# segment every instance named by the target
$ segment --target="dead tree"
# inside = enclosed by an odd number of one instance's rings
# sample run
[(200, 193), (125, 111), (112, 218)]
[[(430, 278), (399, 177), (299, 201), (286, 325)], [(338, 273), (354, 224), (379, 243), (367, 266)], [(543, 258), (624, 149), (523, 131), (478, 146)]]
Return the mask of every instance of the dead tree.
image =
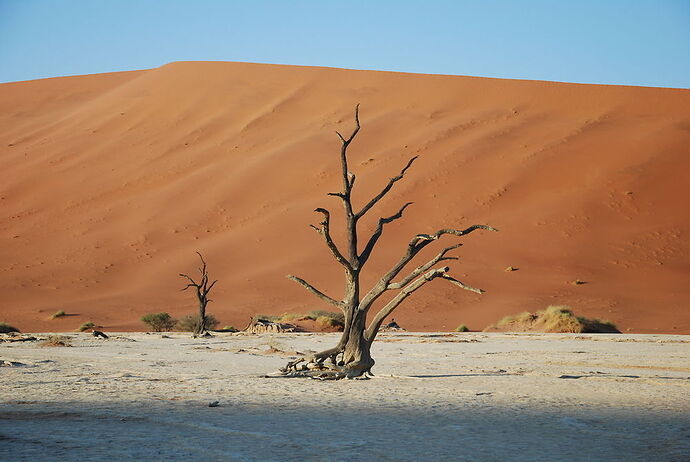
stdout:
[(193, 278), (186, 274), (180, 273), (180, 276), (185, 278), (190, 282), (181, 290), (184, 291), (191, 287), (195, 288), (199, 306), (199, 316), (198, 321), (194, 327), (193, 333), (193, 337), (208, 336), (207, 328), (206, 305), (212, 300), (208, 298), (208, 294), (216, 283), (219, 281), (215, 280), (209, 285), (209, 279), (207, 269), (207, 265), (202, 255), (198, 252), (196, 252), (201, 260), (202, 266), (198, 268), (201, 278), (198, 284)]
[[(310, 225), (324, 240), (333, 257), (343, 268), (345, 276), (345, 292), (342, 299), (337, 299), (325, 294), (303, 279), (292, 275), (286, 276), (323, 301), (337, 307), (344, 313), (345, 324), (341, 339), (335, 347), (321, 352), (308, 359), (301, 358), (287, 364), (278, 376), (289, 377), (311, 377), (325, 379), (354, 378), (369, 375), (374, 362), (369, 351), (384, 320), (409, 296), (428, 282), (438, 278), (475, 293), (484, 293), (481, 289), (471, 287), (448, 275), (450, 267), (438, 265), (442, 262), (458, 259), (447, 254), (463, 244), (458, 243), (443, 248), (435, 257), (399, 278), (405, 267), (425, 248), (446, 235), (461, 237), (479, 229), (497, 231), (492, 227), (484, 225), (474, 225), (462, 230), (444, 228), (430, 234), (416, 234), (409, 242), (401, 258), (365, 293), (360, 286), (360, 275), (382, 235), (386, 225), (401, 218), (404, 212), (412, 203), (408, 202), (391, 215), (379, 218), (376, 229), (359, 251), (357, 223), (402, 179), (417, 157), (412, 157), (397, 175), (391, 178), (382, 190), (356, 211), (351, 196), (356, 177), (348, 168), (348, 148), (360, 130), (359, 109), (359, 104), (355, 110), (355, 128), (348, 138), (336, 132), (341, 142), (340, 157), (342, 172), (342, 190), (327, 194), (339, 198), (344, 210), (346, 243), (343, 251), (332, 239), (330, 228), (330, 212), (322, 207), (314, 210), (323, 217), (318, 226)], [(373, 317), (367, 326), (367, 319), (374, 304), (382, 295), (392, 292), (396, 294)]]

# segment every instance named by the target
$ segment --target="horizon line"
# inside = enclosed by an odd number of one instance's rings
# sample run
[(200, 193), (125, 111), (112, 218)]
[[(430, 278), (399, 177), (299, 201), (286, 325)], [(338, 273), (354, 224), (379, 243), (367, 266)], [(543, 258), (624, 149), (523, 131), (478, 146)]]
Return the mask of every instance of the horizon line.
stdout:
[(242, 64), (276, 66), (309, 68), (343, 70), (348, 71), (376, 72), (425, 76), (456, 77), (504, 80), (549, 83), (579, 85), (616, 86), (623, 87), (645, 88), (677, 90), (690, 90), (690, 87), (681, 87), (658, 85), (660, 86), (625, 83), (609, 83), (576, 81), (554, 80), (535, 78), (507, 77), (499, 77), (487, 75), (479, 75), (434, 73), (381, 69), (340, 67), (325, 65), (314, 65), (268, 62), (242, 61), (207, 60), (188, 60), (182, 59), (167, 62), (158, 66), (143, 68), (105, 71), (56, 75), (19, 80), (0, 81), (0, 85), (7, 84), (29, 82), (52, 79), (98, 75), (131, 72), (141, 72), (153, 70), (177, 63), (209, 63)]

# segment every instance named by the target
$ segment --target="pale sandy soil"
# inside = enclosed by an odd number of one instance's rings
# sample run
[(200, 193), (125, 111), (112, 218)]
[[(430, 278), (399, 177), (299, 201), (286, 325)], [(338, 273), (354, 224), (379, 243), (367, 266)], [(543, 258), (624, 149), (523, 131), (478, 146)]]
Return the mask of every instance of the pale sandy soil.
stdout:
[[(221, 334), (211, 339), (193, 340), (183, 334), (157, 334), (125, 333), (104, 342), (84, 334), (72, 334), (74, 347), (41, 347), (34, 343), (0, 343), (0, 359), (24, 364), (0, 367), (0, 460), (82, 460), (98, 458), (113, 460), (337, 460), (586, 461), (687, 461), (690, 451), (690, 340), (684, 336), (540, 334), (383, 334), (374, 348), (376, 379), (362, 381), (321, 382), (307, 379), (276, 379), (260, 377), (284, 364), (291, 354), (266, 351), (271, 347), (288, 352), (318, 350), (334, 344), (337, 334), (301, 334), (262, 336)], [(211, 401), (219, 401), (220, 407), (207, 407)]]

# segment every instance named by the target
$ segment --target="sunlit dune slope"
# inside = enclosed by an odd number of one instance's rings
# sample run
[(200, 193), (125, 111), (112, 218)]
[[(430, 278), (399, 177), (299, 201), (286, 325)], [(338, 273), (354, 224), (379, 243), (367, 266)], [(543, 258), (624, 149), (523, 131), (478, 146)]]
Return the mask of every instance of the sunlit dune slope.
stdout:
[[(354, 202), (364, 204), (414, 155), (421, 156), (404, 178), (361, 224), (362, 241), (380, 216), (394, 213), (405, 201), (414, 201), (403, 219), (389, 225), (364, 274), (367, 282), (394, 263), (414, 234), (484, 222), (500, 229), (499, 233), (480, 231), (467, 236), (452, 265), (455, 278), (488, 291), (479, 297), (437, 279), (413, 295), (395, 313), (396, 322), (410, 330), (451, 330), (461, 323), (478, 330), (508, 314), (565, 303), (578, 314), (612, 320), (621, 331), (690, 333), (690, 195), (690, 90), (572, 84), (236, 63), (179, 62), (150, 70), (0, 84), (0, 319), (25, 330), (70, 330), (89, 320), (109, 330), (143, 329), (141, 314), (166, 310), (177, 317), (196, 310), (193, 294), (179, 291), (185, 283), (177, 274), (197, 269), (197, 249), (206, 256), (212, 277), (219, 279), (209, 310), (225, 324), (243, 327), (253, 313), (303, 312), (329, 308), (284, 276), (296, 274), (336, 298), (342, 296), (342, 273), (318, 235), (307, 225), (320, 219), (311, 211), (318, 206), (332, 209), (334, 229), (342, 222), (338, 200), (325, 194), (340, 188), (337, 131), (350, 132), (355, 103), (361, 103), (362, 130), (350, 150), (351, 168), (357, 175)], [(60, 309), (73, 315), (50, 321), (50, 315)], [(437, 246), (458, 241), (446, 236)], [(438, 246), (421, 256), (431, 258)]]

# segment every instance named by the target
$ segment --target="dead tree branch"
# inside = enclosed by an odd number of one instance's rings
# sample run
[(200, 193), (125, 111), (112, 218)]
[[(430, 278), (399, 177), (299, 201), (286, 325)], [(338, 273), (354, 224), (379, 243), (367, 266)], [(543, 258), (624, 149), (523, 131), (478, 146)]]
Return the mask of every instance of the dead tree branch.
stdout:
[(408, 162), (398, 175), (390, 179), (384, 189), (373, 198), (356, 214), (356, 218), (359, 219), (364, 215), (379, 201), (389, 192), (395, 183), (403, 178), (405, 173), (411, 166), (418, 156), (413, 156)]
[(291, 275), (286, 275), (287, 278), (296, 282), (304, 287), (308, 291), (324, 301), (341, 309), (343, 308), (343, 303), (332, 298), (320, 291), (304, 280), (298, 277)]
[(413, 204), (412, 202), (406, 202), (397, 213), (388, 217), (384, 217), (379, 219), (376, 230), (370, 238), (361, 254), (359, 255), (360, 268), (363, 267), (369, 258), (376, 244), (383, 233), (384, 225), (392, 222), (402, 217), (404, 210), (409, 206)]
[(333, 240), (330, 234), (330, 212), (323, 208), (318, 208), (313, 211), (323, 214), (323, 219), (321, 222), (319, 227), (311, 226), (320, 234), (321, 234), (334, 257), (339, 263), (347, 268), (351, 268), (351, 264), (342, 254)]
[(402, 301), (429, 281), (441, 276), (449, 270), (449, 266), (435, 269), (429, 271), (404, 288), (387, 304), (378, 312), (365, 332), (365, 338), (370, 342), (372, 342), (386, 317), (392, 313)]

